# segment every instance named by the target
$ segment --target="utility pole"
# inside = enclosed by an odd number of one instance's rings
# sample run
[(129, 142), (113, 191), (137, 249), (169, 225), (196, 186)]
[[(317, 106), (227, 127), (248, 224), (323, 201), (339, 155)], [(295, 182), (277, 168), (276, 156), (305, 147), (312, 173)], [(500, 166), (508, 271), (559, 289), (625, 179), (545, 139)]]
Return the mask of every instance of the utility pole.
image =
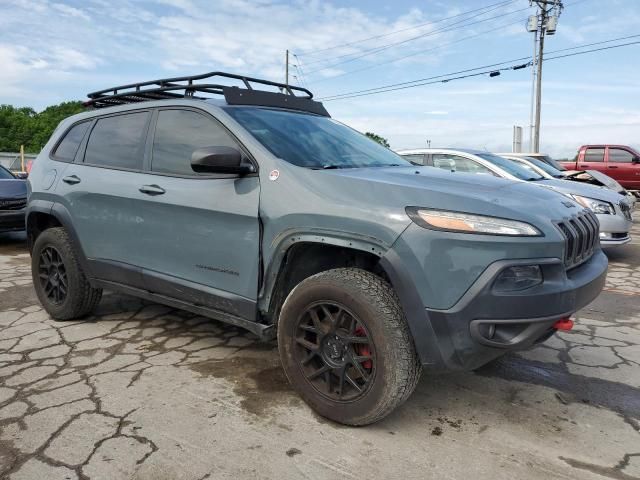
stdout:
[[(537, 50), (538, 48), (537, 59), (534, 52), (534, 63), (531, 68), (534, 70), (536, 86), (535, 91), (535, 121), (533, 131), (531, 149), (533, 153), (539, 153), (540, 145), (541, 102), (542, 90), (542, 72), (544, 49), (544, 43), (546, 35), (555, 35), (558, 18), (562, 11), (563, 7), (562, 0), (530, 0), (530, 5), (536, 4), (538, 7), (538, 14), (535, 19), (536, 25), (534, 30), (538, 40)], [(532, 22), (532, 18), (530, 18), (528, 31), (532, 31), (530, 27)]]
[(535, 113), (536, 85), (536, 70), (537, 48), (538, 41), (537, 36), (537, 16), (533, 16), (530, 20), (530, 27), (533, 19), (535, 22), (535, 30), (528, 30), (534, 32), (533, 50), (532, 59), (533, 62), (531, 70), (531, 100), (530, 105), (529, 128), (529, 153), (534, 151), (533, 147), (534, 127), (535, 123), (534, 117)]
[(287, 92), (284, 94), (288, 93), (289, 81), (289, 51), (287, 48), (286, 52), (285, 63), (285, 84), (287, 87)]

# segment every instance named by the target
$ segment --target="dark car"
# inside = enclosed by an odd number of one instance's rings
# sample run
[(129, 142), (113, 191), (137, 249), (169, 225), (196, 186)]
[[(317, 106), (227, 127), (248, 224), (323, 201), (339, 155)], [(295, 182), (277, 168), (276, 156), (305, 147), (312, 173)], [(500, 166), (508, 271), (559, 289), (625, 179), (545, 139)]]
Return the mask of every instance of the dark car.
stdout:
[(0, 232), (11, 231), (20, 231), (25, 229), (25, 215), (27, 195), (27, 185), (25, 179), (20, 179), (4, 167), (0, 166)]

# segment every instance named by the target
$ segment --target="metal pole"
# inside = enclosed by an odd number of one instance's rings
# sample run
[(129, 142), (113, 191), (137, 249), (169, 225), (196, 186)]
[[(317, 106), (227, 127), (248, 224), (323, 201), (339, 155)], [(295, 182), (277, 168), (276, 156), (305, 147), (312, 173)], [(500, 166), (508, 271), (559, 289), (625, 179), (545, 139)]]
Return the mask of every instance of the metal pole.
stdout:
[(542, 70), (543, 60), (544, 40), (545, 36), (544, 27), (544, 23), (546, 19), (546, 13), (543, 9), (542, 18), (542, 24), (543, 26), (540, 31), (538, 61), (537, 67), (536, 104), (534, 140), (534, 153), (539, 153), (540, 141), (540, 131), (541, 109)]
[(20, 148), (21, 169), (21, 173), (25, 171), (24, 164), (24, 145), (21, 145)]
[(538, 34), (537, 29), (534, 33), (533, 49), (532, 62), (532, 66), (531, 101), (530, 109), (529, 128), (529, 151), (532, 152), (534, 151), (534, 144), (533, 140), (534, 130), (535, 95), (536, 81), (536, 68), (537, 56)]
[(286, 56), (285, 75), (285, 84), (287, 87), (287, 92), (284, 93), (288, 93), (289, 81), (289, 51), (287, 48), (286, 52)]

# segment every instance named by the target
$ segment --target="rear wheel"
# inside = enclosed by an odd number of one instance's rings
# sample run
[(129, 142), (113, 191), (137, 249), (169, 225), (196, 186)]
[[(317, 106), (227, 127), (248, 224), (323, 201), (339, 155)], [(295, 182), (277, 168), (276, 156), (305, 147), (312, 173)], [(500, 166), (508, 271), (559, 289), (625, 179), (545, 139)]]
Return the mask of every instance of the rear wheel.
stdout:
[(281, 359), (287, 376), (294, 387), (306, 402), (321, 415), (338, 422), (351, 425), (364, 425), (380, 420), (405, 401), (413, 391), (420, 377), (421, 369), (410, 334), (396, 295), (390, 285), (380, 278), (366, 271), (349, 268), (323, 272), (306, 279), (293, 289), (283, 305), (278, 326), (278, 342)]
[(33, 248), (32, 257), (32, 277), (37, 296), (45, 309), (55, 320), (68, 320), (82, 317), (91, 312), (100, 301), (102, 294), (102, 290), (91, 287), (78, 261), (77, 257), (67, 233), (63, 228), (57, 227), (46, 230), (38, 236)]

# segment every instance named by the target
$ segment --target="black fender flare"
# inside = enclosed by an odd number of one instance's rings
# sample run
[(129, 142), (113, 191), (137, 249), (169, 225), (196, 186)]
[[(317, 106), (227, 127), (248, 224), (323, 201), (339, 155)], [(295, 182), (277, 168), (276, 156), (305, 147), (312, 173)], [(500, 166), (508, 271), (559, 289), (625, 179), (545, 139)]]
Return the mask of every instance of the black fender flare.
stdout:
[(31, 253), (32, 248), (31, 241), (32, 236), (29, 230), (29, 217), (34, 213), (42, 213), (51, 216), (57, 220), (67, 232), (72, 243), (78, 259), (84, 271), (88, 277), (92, 277), (91, 273), (89, 263), (80, 242), (76, 231), (73, 225), (71, 214), (65, 206), (61, 204), (47, 200), (37, 199), (29, 201), (26, 215), (27, 233), (30, 243), (29, 248)]
[(314, 229), (309, 231), (291, 230), (286, 231), (274, 238), (272, 243), (275, 247), (268, 263), (265, 267), (265, 271), (258, 298), (259, 309), (265, 312), (269, 310), (280, 271), (287, 253), (293, 246), (302, 243), (309, 243), (347, 248), (360, 251), (381, 257), (390, 246), (373, 237), (329, 230)]

